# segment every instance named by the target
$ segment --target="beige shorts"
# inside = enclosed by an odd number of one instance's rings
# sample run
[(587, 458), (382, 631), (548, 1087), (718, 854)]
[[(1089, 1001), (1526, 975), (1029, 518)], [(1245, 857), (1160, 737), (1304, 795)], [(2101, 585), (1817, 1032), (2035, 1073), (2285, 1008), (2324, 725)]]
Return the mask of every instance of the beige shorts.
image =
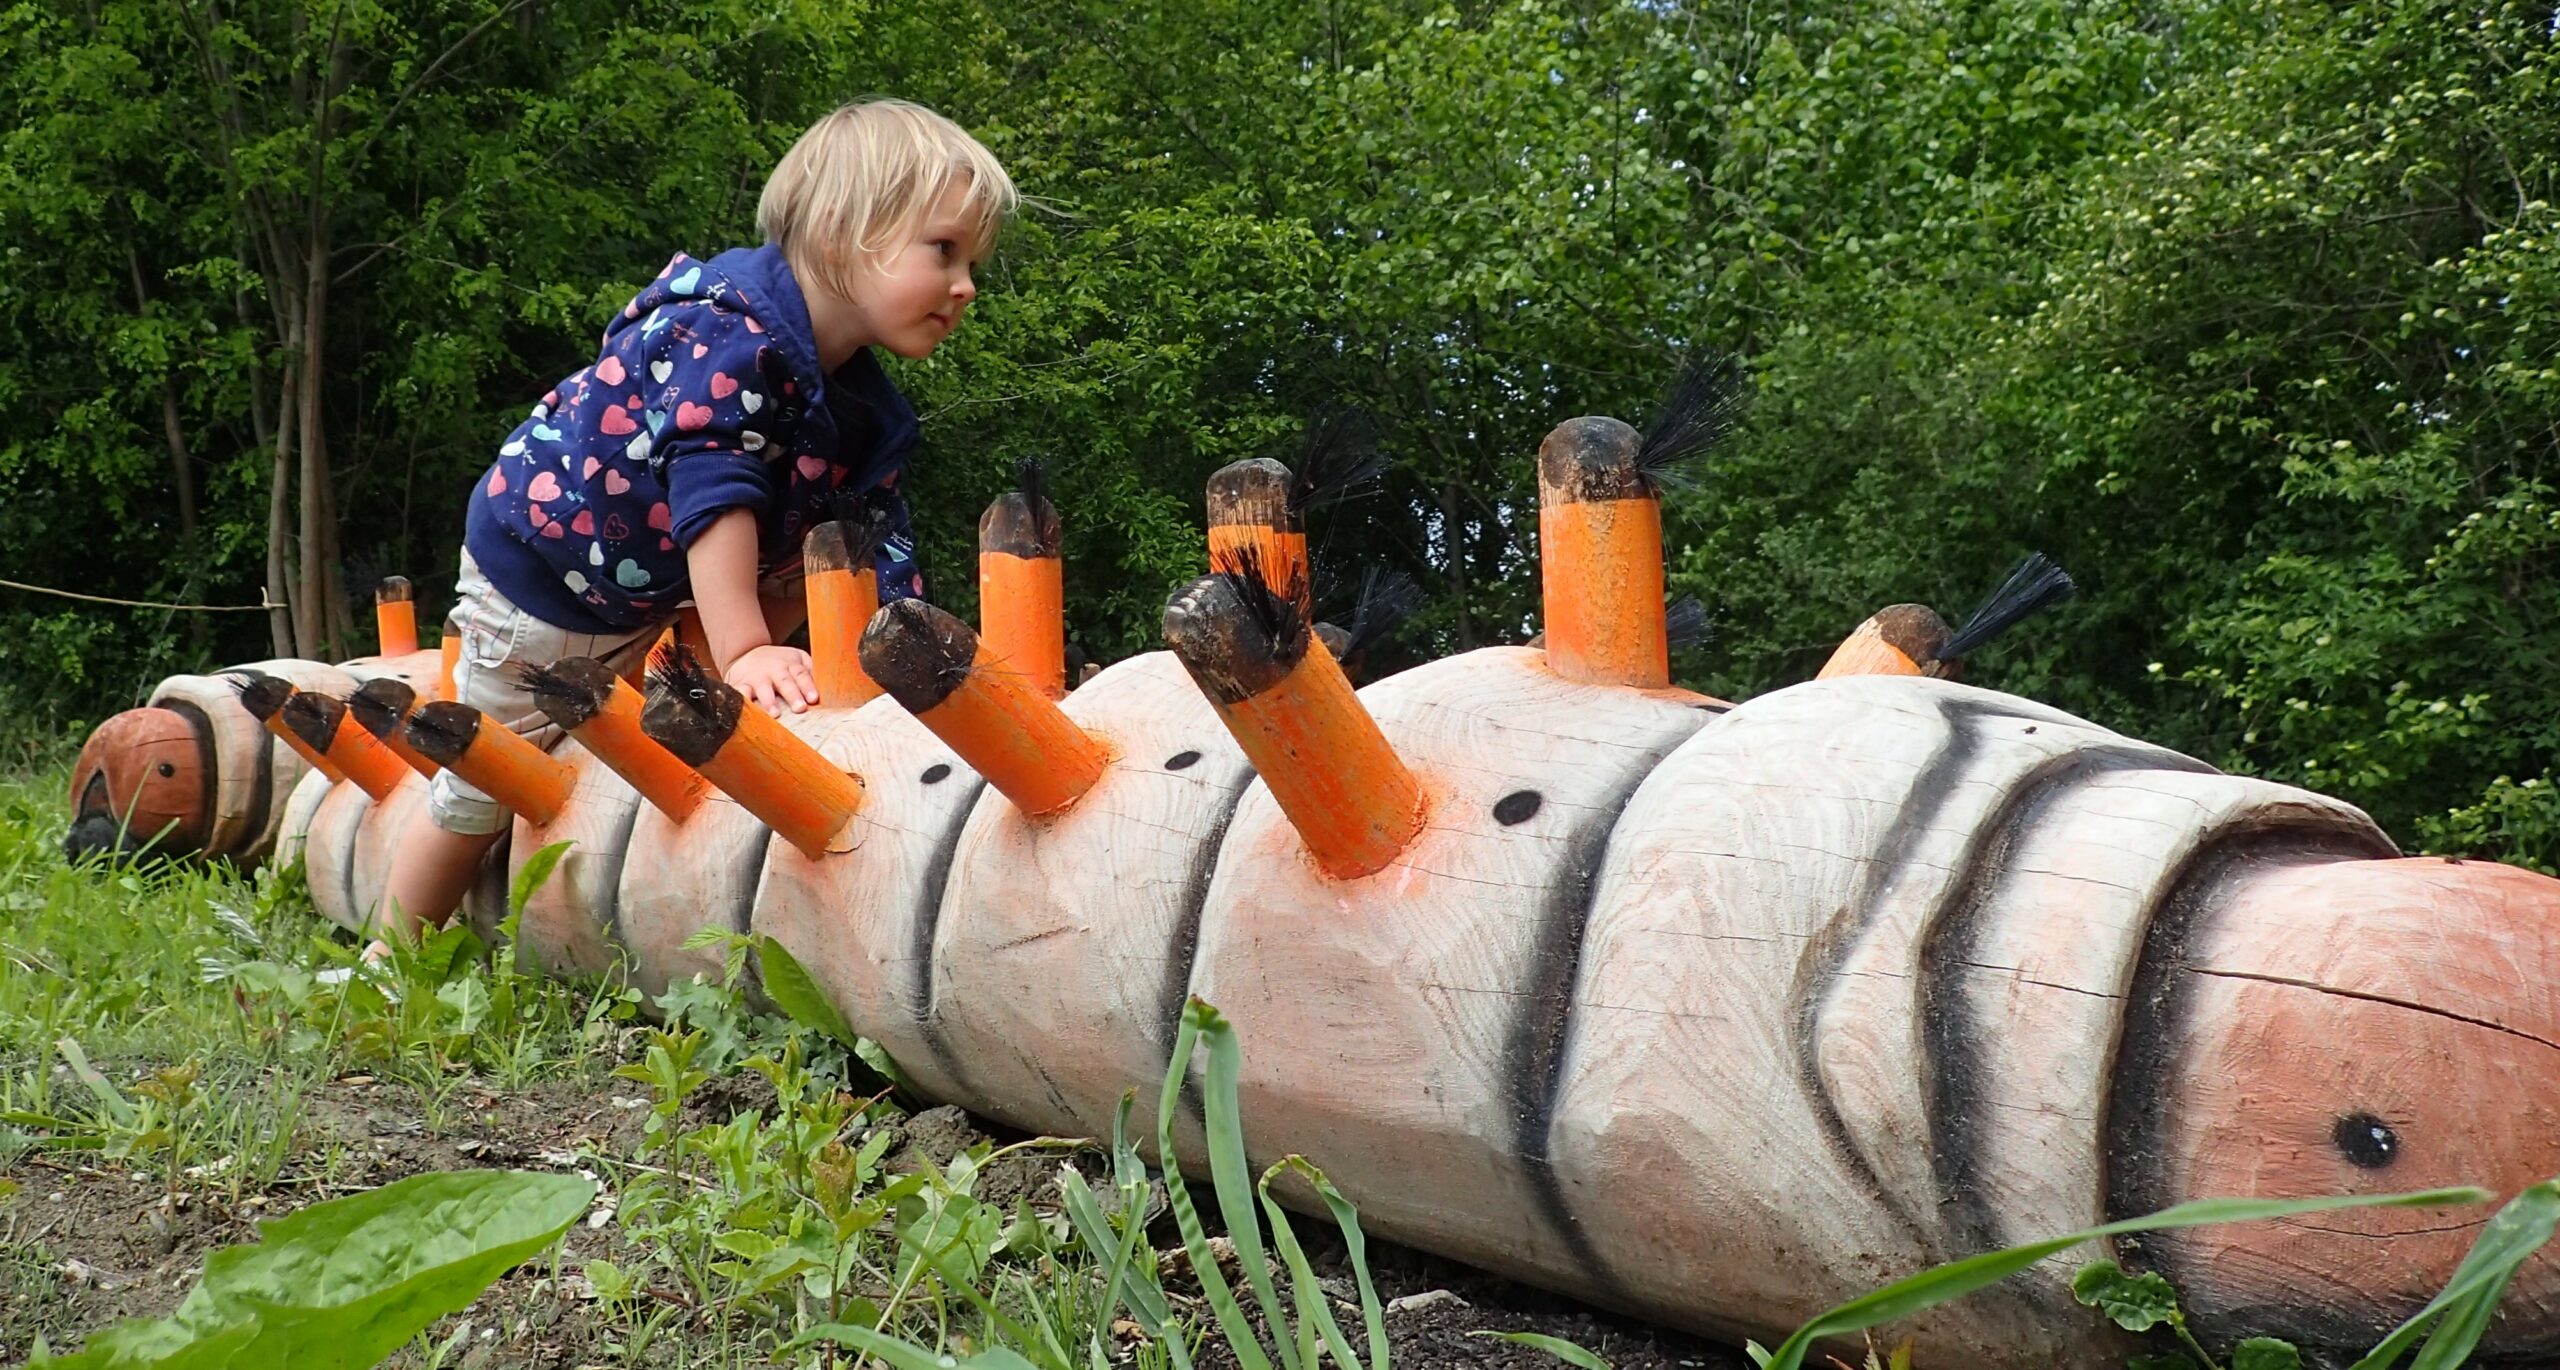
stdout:
[[(526, 668), (546, 666), (571, 657), (588, 657), (627, 677), (635, 672), (665, 627), (663, 622), (620, 633), (590, 634), (557, 627), (514, 605), (486, 579), (467, 550), (461, 554), (454, 619), (462, 641), (453, 674), (456, 697), (546, 751), (555, 746), (564, 733), (544, 715), (520, 677)], [(456, 834), (483, 835), (504, 830), (512, 817), (503, 807), (448, 767), (430, 782), (428, 810), (434, 826)], [(796, 560), (788, 567), (762, 577), (757, 588), (761, 599), (790, 600), (804, 594), (803, 569)]]
[[(454, 670), (455, 697), (541, 748), (550, 750), (564, 734), (539, 708), (520, 676), (523, 670), (581, 656), (592, 658), (623, 675), (632, 673), (662, 630), (658, 624), (617, 634), (589, 634), (564, 629), (537, 618), (512, 603), (486, 579), (467, 550), (462, 553), (454, 619), (462, 639)], [(429, 790), (429, 817), (437, 827), (456, 834), (486, 835), (507, 827), (510, 813), (449, 767), (435, 775)]]

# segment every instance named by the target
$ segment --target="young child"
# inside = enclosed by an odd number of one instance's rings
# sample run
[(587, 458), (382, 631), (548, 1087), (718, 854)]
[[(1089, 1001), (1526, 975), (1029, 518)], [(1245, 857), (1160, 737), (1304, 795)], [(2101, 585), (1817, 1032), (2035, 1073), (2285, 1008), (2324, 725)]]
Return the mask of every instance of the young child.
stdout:
[[(1017, 201), (1015, 187), (990, 152), (952, 121), (911, 103), (887, 100), (844, 106), (803, 133), (765, 184), (756, 215), (766, 245), (699, 260), (681, 253), (608, 324), (597, 359), (542, 396), (471, 493), (455, 615), (463, 638), (454, 677), (458, 698), (546, 748), (558, 737), (520, 679), (521, 669), (585, 655), (627, 672), (686, 600), (697, 606), (715, 669), (768, 712), (804, 709), (818, 698), (809, 655), (781, 643), (806, 614), (798, 577), (801, 539), (840, 495), (869, 495), (888, 504), (894, 533), (880, 554), (877, 579), (884, 599), (921, 594), (908, 515), (896, 483), (919, 432), (916, 417), (869, 349), (921, 359), (953, 331), (975, 295), (973, 275)], [(510, 816), (449, 769), (433, 780), (427, 809), (402, 837), (376, 919), (404, 936), (451, 916)]]

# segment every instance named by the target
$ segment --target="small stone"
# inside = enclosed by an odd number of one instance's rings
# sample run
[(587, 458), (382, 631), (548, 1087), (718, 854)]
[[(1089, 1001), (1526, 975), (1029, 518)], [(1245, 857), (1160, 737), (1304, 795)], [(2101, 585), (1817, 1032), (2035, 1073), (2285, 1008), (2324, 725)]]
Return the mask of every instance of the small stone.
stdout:
[(1448, 1289), (1442, 1288), (1396, 1298), (1388, 1302), (1385, 1311), (1390, 1314), (1426, 1311), (1433, 1308), (1449, 1305), (1463, 1308), (1472, 1306), (1465, 1299)]

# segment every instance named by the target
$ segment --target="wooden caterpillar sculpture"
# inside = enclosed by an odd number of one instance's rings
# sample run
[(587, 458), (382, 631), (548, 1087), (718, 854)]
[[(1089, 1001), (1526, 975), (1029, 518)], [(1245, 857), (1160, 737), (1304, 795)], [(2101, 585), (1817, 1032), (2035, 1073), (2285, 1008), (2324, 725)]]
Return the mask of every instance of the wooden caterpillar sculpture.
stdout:
[[(811, 541), (812, 642), (828, 705), (772, 721), (680, 659), (641, 690), (588, 662), (543, 672), (537, 692), (571, 739), (547, 757), (418, 686), (423, 655), (377, 665), (354, 716), (413, 748), (404, 773), (352, 761), (294, 777), (229, 690), (173, 680), (153, 706), (187, 724), (110, 722), (74, 786), (83, 813), (180, 811), (136, 765), (188, 753), (210, 822), (172, 830), (205, 850), (253, 854), (261, 783), (327, 917), (360, 927), (429, 765), (457, 766), (519, 813), (508, 858), (574, 844), (519, 926), (526, 955), (562, 975), (627, 966), (649, 988), (717, 965), (683, 943), (704, 926), (769, 934), (931, 1095), (1033, 1131), (1100, 1133), (1126, 1088), (1151, 1101), (1186, 995), (1218, 1004), (1246, 1043), (1242, 1104), (1256, 1160), (1304, 1152), (1357, 1201), (1373, 1230), (1538, 1283), (1708, 1333), (1772, 1338), (1825, 1307), (1934, 1262), (2213, 1194), (2298, 1195), (2480, 1183), (2511, 1192), (2560, 1168), (2560, 882), (2503, 865), (2405, 859), (2361, 812), (2311, 792), (2234, 776), (2031, 702), (1941, 679), (1967, 638), (1913, 605), (1878, 614), (1814, 681), (1732, 706), (1669, 686), (1656, 500), (1625, 424), (1575, 419), (1541, 449), (1545, 647), (1474, 650), (1353, 689), (1307, 624), (1301, 509), (1275, 463), (1230, 468), (1212, 488), (1212, 576), (1173, 597), (1165, 651), (1118, 662), (1068, 696), (1056, 664), (1056, 516), (1038, 499), (1008, 495), (981, 526), (986, 636), (913, 601), (876, 611), (860, 539), (831, 524)], [(2273, 1334), (2336, 1357), (2418, 1307), (2459, 1263), (2486, 1212), (2382, 1210), (2159, 1236), (2118, 1254), (2174, 1279), (2203, 1338)], [(2121, 1364), (2128, 1342), (2073, 1301), (2059, 1260), (1914, 1323), (1926, 1365), (2097, 1369)], [(2528, 1265), (2485, 1349), (2501, 1365), (2560, 1358), (2560, 1263)], [(303, 746), (362, 748), (317, 704), (298, 711)], [(340, 689), (324, 666), (261, 664), (306, 692)]]

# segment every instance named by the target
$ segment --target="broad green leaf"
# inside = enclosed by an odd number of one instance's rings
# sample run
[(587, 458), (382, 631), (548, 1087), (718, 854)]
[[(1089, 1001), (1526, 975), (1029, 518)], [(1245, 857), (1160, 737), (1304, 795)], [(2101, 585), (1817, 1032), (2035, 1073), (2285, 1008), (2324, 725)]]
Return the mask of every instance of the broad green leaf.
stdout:
[(508, 904), (510, 916), (521, 917), (531, 898), (551, 877), (574, 843), (568, 839), (544, 845), (529, 857), (510, 883)]
[(792, 1020), (849, 1047), (861, 1040), (849, 1022), (797, 958), (779, 942), (768, 936), (756, 935), (754, 943), (765, 995)]
[(1799, 1370), (1813, 1343), (1820, 1338), (1851, 1333), (1958, 1299), (2084, 1242), (2108, 1236), (2371, 1207), (2429, 1207), (2483, 1202), (2490, 1197), (2486, 1191), (2467, 1187), (2378, 1196), (2336, 1196), (2286, 1200), (2198, 1199), (2148, 1216), (2112, 1223), (2051, 1239), (1987, 1253), (1936, 1267), (1844, 1303), (1804, 1324), (1771, 1355), (1767, 1370)]
[(2102, 1259), (2081, 1268), (2072, 1282), (2074, 1296), (2082, 1305), (2098, 1308), (2119, 1327), (2139, 1334), (2157, 1326), (2179, 1322), (2181, 1314), (2175, 1294), (2168, 1281), (2156, 1272), (2131, 1273), (2122, 1269), (2115, 1261)]
[(1496, 1339), (1541, 1350), (1582, 1370), (1614, 1370), (1610, 1362), (1572, 1341), (1539, 1333), (1480, 1329), (1467, 1333), (1473, 1337)]
[(2291, 1343), (2275, 1338), (2258, 1337), (2244, 1340), (2233, 1349), (2228, 1370), (2301, 1370), (2302, 1362), (2298, 1349)]
[(45, 1362), (62, 1370), (207, 1370), (235, 1366), (292, 1366), (296, 1370), (362, 1370), (375, 1364), (438, 1318), (466, 1306), (497, 1277), (555, 1242), (594, 1199), (596, 1185), (582, 1177), (494, 1171), (461, 1171), (415, 1176), (370, 1192), (330, 1200), (262, 1225), (259, 1243), (216, 1251), (176, 1313), (165, 1319), (125, 1323), (95, 1335), (81, 1355)]

